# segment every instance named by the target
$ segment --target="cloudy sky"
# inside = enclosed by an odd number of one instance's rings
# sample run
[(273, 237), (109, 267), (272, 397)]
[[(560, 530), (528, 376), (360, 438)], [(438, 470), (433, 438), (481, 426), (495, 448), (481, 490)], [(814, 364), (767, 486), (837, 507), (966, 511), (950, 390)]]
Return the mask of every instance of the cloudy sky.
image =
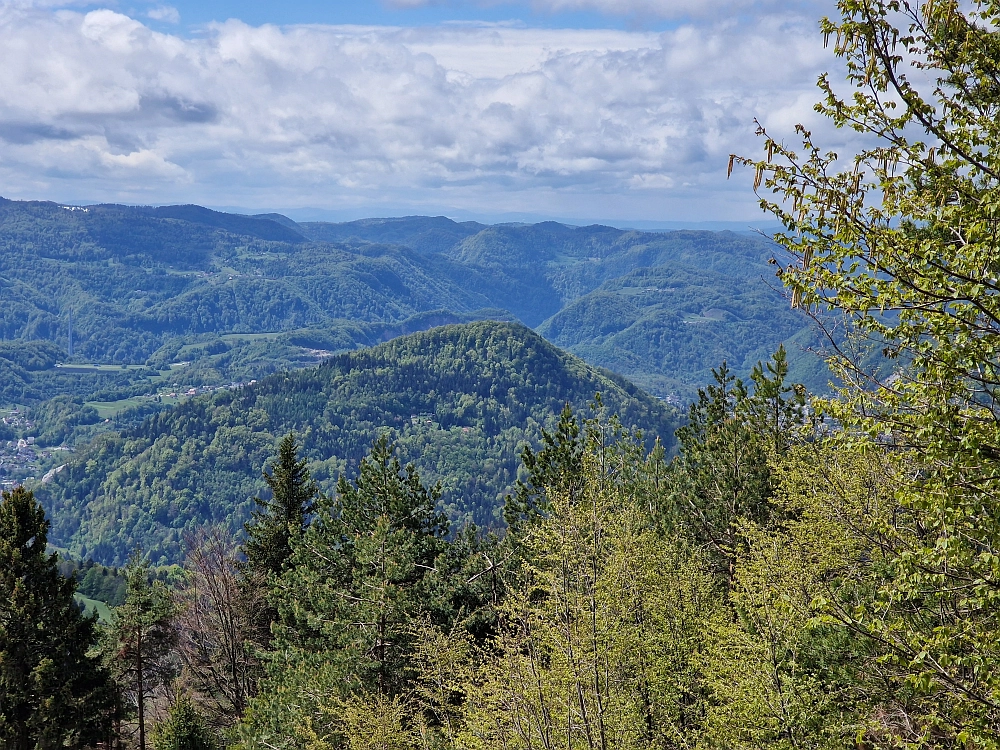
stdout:
[(725, 180), (729, 152), (755, 153), (754, 116), (775, 132), (789, 134), (797, 121), (824, 128), (812, 111), (818, 74), (838, 67), (816, 30), (818, 19), (833, 8), (823, 0), (404, 0), (285, 0), (71, 3), (24, 0), (0, 0), (0, 196), (66, 202), (191, 203), (248, 209), (311, 209), (330, 218), (428, 213), (496, 220), (512, 217), (552, 217), (580, 221), (745, 221), (760, 219), (747, 174)]

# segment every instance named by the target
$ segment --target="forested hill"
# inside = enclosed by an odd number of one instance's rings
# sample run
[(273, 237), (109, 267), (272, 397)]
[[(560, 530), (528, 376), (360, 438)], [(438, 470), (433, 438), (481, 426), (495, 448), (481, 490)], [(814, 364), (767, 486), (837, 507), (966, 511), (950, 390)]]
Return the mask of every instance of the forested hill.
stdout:
[[(249, 379), (269, 370), (261, 342), (232, 337), (295, 334), (299, 340), (331, 342), (302, 348), (342, 350), (378, 340), (359, 332), (359, 325), (395, 326), (439, 310), (464, 320), (486, 317), (517, 320), (536, 328), (558, 315), (560, 328), (575, 331), (558, 341), (594, 364), (615, 369), (627, 360), (632, 366), (622, 372), (662, 396), (690, 397), (720, 353), (742, 373), (745, 351), (729, 350), (733, 340), (753, 340), (767, 353), (808, 322), (802, 314), (787, 314), (788, 303), (766, 288), (775, 246), (764, 238), (725, 232), (640, 232), (597, 225), (577, 227), (551, 222), (489, 226), (437, 217), (369, 219), (341, 224), (297, 223), (281, 215), (241, 216), (193, 206), (140, 207), (101, 205), (82, 207), (0, 200), (0, 341), (45, 342), (67, 352), (72, 317), (75, 362), (157, 367), (236, 349), (227, 358), (253, 366), (201, 367), (201, 374), (215, 368), (211, 385)], [(613, 296), (659, 333), (629, 359), (616, 356), (604, 330), (592, 325), (579, 301), (608, 283), (644, 269), (674, 269), (699, 283), (673, 286), (672, 293), (700, 323), (695, 326), (673, 326), (669, 311), (650, 297), (615, 290)], [(14, 383), (0, 392), (0, 406), (31, 404), (63, 393), (88, 398), (78, 385), (52, 376), (58, 372), (22, 371), (0, 358), (0, 379)], [(292, 344), (271, 353), (284, 363), (310, 358)], [(728, 311), (728, 315), (703, 315), (707, 309)], [(110, 393), (94, 400), (114, 401)]]
[(543, 426), (551, 425), (565, 402), (584, 410), (599, 391), (608, 410), (618, 414), (626, 426), (638, 427), (671, 445), (676, 424), (675, 412), (622, 378), (594, 368), (560, 350), (521, 324), (481, 322), (443, 327), (396, 339), (383, 345), (333, 357), (319, 367), (274, 375), (251, 386), (201, 397), (154, 416), (129, 432), (103, 435), (37, 492), (53, 521), (52, 541), (78, 556), (112, 564), (121, 563), (138, 544), (156, 561), (177, 561), (183, 554), (183, 532), (210, 523), (223, 523), (237, 531), (248, 516), (252, 496), (263, 489), (260, 472), (282, 435), (293, 429), (301, 438), (315, 477), (328, 487), (340, 471), (350, 472), (380, 432), (390, 428), (399, 443), (403, 460), (414, 462), (425, 479), (444, 482), (443, 506), (452, 520), (496, 527), (503, 497), (516, 479), (522, 444), (536, 442)]

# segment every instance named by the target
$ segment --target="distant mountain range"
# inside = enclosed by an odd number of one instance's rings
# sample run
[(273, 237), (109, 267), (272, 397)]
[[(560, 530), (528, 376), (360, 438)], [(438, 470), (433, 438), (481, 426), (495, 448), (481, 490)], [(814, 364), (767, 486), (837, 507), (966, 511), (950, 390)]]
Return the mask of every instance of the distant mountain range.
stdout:
[[(437, 323), (487, 318), (520, 321), (589, 362), (624, 374), (659, 396), (686, 400), (724, 358), (741, 373), (784, 341), (807, 340), (808, 319), (790, 308), (777, 290), (768, 261), (776, 249), (766, 238), (728, 232), (681, 231), (657, 233), (621, 230), (604, 226), (574, 227), (556, 223), (490, 226), (438, 217), (370, 219), (345, 223), (297, 222), (277, 214), (246, 216), (216, 212), (197, 206), (137, 207), (110, 205), (70, 207), (53, 203), (0, 200), (0, 340), (45, 341), (66, 351), (71, 317), (77, 361), (165, 366), (178, 359), (190, 362), (186, 382), (241, 380), (312, 361), (303, 351), (340, 352)], [(0, 402), (30, 403), (83, 388), (43, 369), (29, 370), (0, 353), (0, 381), (9, 373)], [(811, 363), (801, 368), (822, 388), (826, 376)], [(793, 346), (792, 360), (812, 357)]]

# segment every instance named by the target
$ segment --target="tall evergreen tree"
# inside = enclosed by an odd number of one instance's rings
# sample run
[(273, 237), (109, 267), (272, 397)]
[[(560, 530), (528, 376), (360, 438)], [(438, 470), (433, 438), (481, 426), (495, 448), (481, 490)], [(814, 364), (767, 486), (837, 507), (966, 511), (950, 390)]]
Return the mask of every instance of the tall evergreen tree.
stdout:
[(732, 375), (725, 363), (713, 373), (716, 383), (699, 392), (698, 400), (690, 407), (688, 424), (677, 431), (681, 451), (669, 470), (667, 499), (662, 519), (667, 528), (675, 529), (684, 527), (693, 530), (696, 538), (711, 548), (720, 575), (727, 580), (732, 576), (744, 521), (766, 523), (771, 513), (771, 498), (774, 491), (771, 459), (787, 449), (795, 429), (804, 419), (805, 392), (801, 387), (786, 385), (788, 369), (784, 348), (780, 348), (766, 365), (758, 364), (752, 371), (752, 390)]
[[(296, 542), (292, 563), (278, 580), (271, 596), (280, 613), (268, 677), (253, 702), (244, 724), (248, 747), (291, 747), (301, 743), (320, 745), (316, 737), (333, 737), (344, 731), (350, 716), (381, 726), (403, 708), (417, 672), (413, 657), (416, 642), (415, 625), (424, 620), (441, 624), (453, 614), (452, 588), (442, 583), (454, 562), (447, 559), (449, 524), (436, 507), (441, 488), (424, 486), (413, 466), (402, 467), (387, 437), (378, 438), (354, 482), (341, 477), (335, 498), (322, 498), (315, 520)], [(460, 598), (470, 594), (466, 586), (454, 588)], [(470, 578), (462, 572), (461, 585)]]
[(437, 559), (447, 548), (448, 521), (436, 508), (441, 489), (425, 487), (413, 466), (402, 467), (387, 437), (377, 439), (369, 456), (361, 464), (357, 481), (339, 480), (336, 498), (321, 509), (320, 524), (297, 548), (295, 568), (282, 579), (277, 596), (279, 607), (287, 616), (295, 616), (304, 627), (288, 633), (292, 642), (308, 649), (337, 647), (349, 662), (346, 680), (390, 696), (402, 690), (407, 672), (409, 633), (413, 618), (428, 612), (438, 604), (429, 595), (428, 579), (437, 569)]
[(110, 728), (111, 695), (109, 676), (90, 652), (96, 643), (95, 617), (84, 617), (73, 598), (75, 583), (59, 574), (55, 555), (46, 554), (49, 524), (31, 492), (19, 487), (10, 492), (3, 491), (0, 501), (0, 747), (21, 750), (103, 741)]
[(271, 491), (271, 499), (254, 498), (260, 509), (253, 512), (253, 520), (246, 525), (247, 537), (244, 547), (249, 572), (260, 575), (278, 575), (283, 571), (292, 553), (293, 540), (302, 535), (314, 510), (318, 489), (310, 477), (306, 459), (299, 459), (298, 447), (293, 433), (289, 433), (280, 443), (276, 459), (269, 472), (264, 470), (263, 477)]
[(138, 725), (138, 742), (140, 750), (146, 750), (146, 703), (154, 689), (172, 676), (168, 658), (174, 644), (175, 634), (172, 623), (175, 608), (168, 590), (161, 582), (150, 582), (150, 567), (148, 561), (137, 553), (132, 556), (126, 571), (127, 592), (125, 602), (115, 610), (113, 623), (108, 634), (108, 660), (123, 691), (130, 696), (137, 713)]
[(525, 480), (518, 480), (515, 493), (506, 498), (504, 513), (509, 528), (516, 532), (522, 527), (536, 521), (546, 513), (550, 504), (550, 493), (566, 493), (571, 497), (578, 493), (584, 482), (582, 475), (583, 463), (584, 441), (581, 435), (581, 424), (568, 403), (563, 406), (555, 432), (542, 431), (542, 447), (535, 452), (528, 444), (522, 449), (521, 458), (528, 475)]

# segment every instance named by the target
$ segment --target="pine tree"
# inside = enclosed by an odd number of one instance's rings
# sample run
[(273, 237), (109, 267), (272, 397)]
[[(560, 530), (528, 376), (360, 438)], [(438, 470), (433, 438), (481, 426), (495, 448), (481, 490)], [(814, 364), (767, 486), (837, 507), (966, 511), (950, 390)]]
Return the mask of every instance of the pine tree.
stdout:
[(277, 457), (270, 472), (264, 470), (263, 477), (271, 491), (271, 500), (254, 499), (261, 509), (253, 512), (253, 521), (245, 526), (248, 536), (244, 546), (247, 571), (254, 575), (264, 576), (281, 574), (291, 556), (293, 540), (303, 533), (314, 510), (318, 489), (310, 477), (306, 459), (299, 459), (296, 441), (293, 433), (289, 433), (280, 443)]
[(413, 626), (424, 619), (441, 625), (453, 611), (449, 588), (438, 581), (447, 575), (448, 521), (436, 508), (441, 488), (424, 486), (413, 466), (402, 467), (387, 437), (378, 438), (354, 482), (341, 477), (335, 497), (322, 499), (315, 520), (294, 544), (293, 559), (271, 593), (279, 613), (269, 673), (243, 724), (248, 746), (307, 744), (323, 746), (317, 738), (337, 736), (354, 715), (360, 726), (395, 726), (395, 711), (404, 709), (417, 672), (413, 657), (417, 637)]
[(711, 547), (720, 576), (727, 581), (731, 578), (741, 540), (741, 529), (745, 521), (766, 523), (771, 513), (771, 497), (774, 490), (771, 468), (771, 458), (787, 450), (795, 429), (804, 419), (805, 393), (801, 386), (789, 386), (785, 382), (788, 372), (785, 350), (781, 347), (766, 365), (759, 363), (752, 371), (753, 391), (732, 375), (725, 363), (713, 373), (716, 383), (699, 392), (698, 399), (690, 408), (688, 423), (676, 432), (680, 445), (679, 455), (670, 468), (666, 506), (662, 510), (662, 521), (668, 529), (691, 529), (698, 541)]
[(216, 750), (218, 744), (203, 716), (199, 714), (188, 695), (178, 694), (169, 710), (167, 718), (155, 728), (153, 736), (153, 747), (157, 750)]
[(582, 484), (583, 444), (580, 422), (568, 403), (563, 406), (558, 424), (554, 432), (542, 430), (542, 447), (536, 452), (529, 446), (524, 447), (521, 454), (522, 462), (527, 472), (526, 481), (519, 480), (514, 495), (507, 497), (504, 510), (506, 523), (516, 533), (522, 526), (530, 524), (546, 514), (550, 501), (549, 494), (562, 492), (572, 496), (579, 492)]
[(90, 653), (96, 642), (95, 617), (84, 617), (73, 598), (75, 583), (59, 574), (55, 555), (46, 554), (49, 523), (32, 493), (20, 487), (2, 494), (0, 502), (0, 747), (21, 750), (38, 747), (56, 747), (105, 740), (110, 729), (111, 696), (109, 676)]
[[(449, 524), (436, 507), (441, 489), (425, 487), (413, 466), (402, 467), (385, 435), (376, 441), (369, 456), (362, 462), (356, 482), (340, 479), (335, 500), (321, 511), (322, 523), (297, 550), (295, 569), (282, 580), (279, 607), (289, 614), (307, 612), (324, 623), (320, 640), (324, 647), (337, 646), (349, 663), (346, 679), (386, 695), (396, 695), (405, 685), (412, 618), (426, 612), (436, 603), (429, 598), (428, 577), (435, 571), (437, 558), (445, 551)], [(312, 595), (304, 598), (302, 592), (308, 589)], [(308, 647), (310, 639), (301, 642)]]
[(171, 677), (171, 669), (167, 659), (174, 644), (175, 637), (172, 621), (175, 609), (168, 590), (158, 581), (151, 584), (149, 561), (135, 552), (125, 571), (127, 587), (125, 602), (115, 610), (106, 648), (109, 663), (122, 689), (130, 696), (137, 713), (139, 749), (146, 750), (146, 703), (153, 690)]

